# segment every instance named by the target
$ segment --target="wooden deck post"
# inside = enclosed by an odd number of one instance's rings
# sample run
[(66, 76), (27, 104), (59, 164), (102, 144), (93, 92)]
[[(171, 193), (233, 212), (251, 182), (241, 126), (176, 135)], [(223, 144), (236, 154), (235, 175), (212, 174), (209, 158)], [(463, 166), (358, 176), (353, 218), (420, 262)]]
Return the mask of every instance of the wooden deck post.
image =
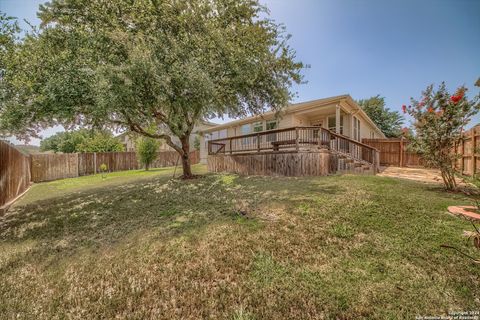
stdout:
[(296, 149), (297, 153), (299, 150), (299, 130), (297, 126), (295, 129), (295, 133), (296, 137), (295, 139)]
[(260, 152), (260, 134), (257, 134), (257, 152)]
[(335, 121), (335, 130), (337, 134), (340, 134), (341, 119), (341, 112), (340, 105), (337, 104), (336, 106)]

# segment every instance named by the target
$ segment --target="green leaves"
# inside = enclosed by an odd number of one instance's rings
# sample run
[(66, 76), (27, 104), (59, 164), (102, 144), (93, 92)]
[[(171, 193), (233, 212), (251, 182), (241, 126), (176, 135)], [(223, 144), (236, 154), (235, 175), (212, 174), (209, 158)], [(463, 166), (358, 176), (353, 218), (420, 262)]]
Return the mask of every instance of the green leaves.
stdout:
[(395, 111), (391, 111), (385, 106), (385, 102), (384, 97), (380, 97), (380, 95), (378, 95), (367, 99), (363, 99), (356, 102), (362, 107), (365, 112), (387, 137), (399, 137), (401, 134), (401, 127), (403, 123), (403, 117), (399, 113)]
[(233, 117), (262, 113), (269, 108), (278, 111), (285, 107), (292, 96), (290, 89), (292, 83), (301, 83), (303, 63), (295, 61), (295, 52), (287, 44), (288, 37), (283, 27), (268, 19), (266, 9), (255, 0), (191, 0), (187, 1), (165, 0), (149, 1), (55, 0), (41, 6), (39, 16), (42, 21), (42, 29), (19, 42), (17, 48), (11, 51), (2, 94), (6, 98), (2, 105), (0, 127), (20, 135), (32, 135), (45, 127), (57, 124), (90, 127), (120, 127), (153, 138), (163, 139), (183, 156), (188, 148), (175, 146), (169, 136), (175, 136), (185, 142), (198, 120), (225, 115)]
[(77, 146), (77, 152), (121, 152), (126, 150), (120, 141), (107, 132), (98, 132), (93, 135), (87, 138), (87, 139)]
[(67, 153), (84, 152), (117, 152), (124, 151), (124, 147), (118, 139), (114, 137), (110, 131), (93, 131), (85, 129), (81, 129), (73, 131), (60, 132), (41, 141), (40, 146), (41, 151), (50, 151)]
[(136, 145), (138, 158), (141, 164), (145, 166), (146, 170), (148, 170), (153, 161), (157, 158), (158, 153), (159, 144), (157, 140), (150, 138), (142, 137), (137, 140)]

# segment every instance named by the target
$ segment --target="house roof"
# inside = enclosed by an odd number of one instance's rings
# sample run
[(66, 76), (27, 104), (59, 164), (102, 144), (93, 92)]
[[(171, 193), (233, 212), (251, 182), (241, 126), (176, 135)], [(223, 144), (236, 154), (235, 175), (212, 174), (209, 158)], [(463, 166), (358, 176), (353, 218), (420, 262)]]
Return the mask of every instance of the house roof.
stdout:
[(204, 125), (209, 126), (216, 126), (220, 124), (218, 124), (210, 121), (204, 120), (199, 121)]
[[(287, 114), (305, 110), (316, 107), (319, 107), (332, 104), (333, 103), (339, 103), (343, 101), (347, 103), (355, 109), (380, 135), (384, 137), (384, 134), (368, 116), (358, 104), (354, 101), (350, 95), (346, 94), (343, 95), (335, 96), (298, 103), (288, 105), (283, 112)], [(261, 120), (275, 115), (275, 111), (269, 111), (262, 114), (248, 117), (232, 121), (222, 124), (220, 124), (214, 127), (203, 130), (201, 132), (207, 133), (252, 122), (254, 120)]]

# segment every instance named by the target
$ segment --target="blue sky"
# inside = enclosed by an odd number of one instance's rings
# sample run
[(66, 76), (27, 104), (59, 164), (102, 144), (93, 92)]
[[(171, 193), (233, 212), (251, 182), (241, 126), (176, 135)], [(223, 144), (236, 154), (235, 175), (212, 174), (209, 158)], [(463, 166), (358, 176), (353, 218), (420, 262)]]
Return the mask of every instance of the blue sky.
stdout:
[[(431, 83), (438, 84), (443, 80), (451, 90), (463, 84), (470, 88), (468, 95), (472, 97), (478, 94), (479, 88), (472, 86), (480, 76), (480, 0), (294, 0), (261, 0), (270, 10), (273, 19), (286, 25), (288, 33), (292, 35), (290, 43), (297, 52), (298, 59), (312, 67), (304, 71), (306, 84), (292, 88), (299, 93), (294, 102), (304, 101), (347, 93), (355, 99), (365, 98), (379, 94), (386, 98), (387, 106), (394, 110), (400, 110), (402, 104), (408, 104), (410, 97), (418, 97), (423, 89)], [(0, 10), (8, 14), (37, 24), (36, 11), (41, 0), (0, 0)], [(480, 117), (475, 117), (474, 123), (480, 122)], [(44, 136), (51, 134), (54, 130), (48, 130)]]

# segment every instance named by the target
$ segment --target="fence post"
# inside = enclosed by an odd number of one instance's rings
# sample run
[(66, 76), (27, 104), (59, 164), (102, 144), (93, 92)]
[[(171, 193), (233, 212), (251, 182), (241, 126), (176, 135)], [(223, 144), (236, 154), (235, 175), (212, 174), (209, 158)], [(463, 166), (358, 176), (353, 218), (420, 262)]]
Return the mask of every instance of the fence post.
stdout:
[(30, 183), (33, 182), (33, 157), (30, 153), (29, 158), (29, 162), (31, 163), (29, 163), (30, 179)]
[(471, 130), (472, 139), (471, 137), (472, 145), (472, 177), (475, 176), (476, 172), (476, 141), (475, 128), (474, 126)]
[(93, 157), (94, 155), (93, 159), (94, 157), (94, 174), (97, 174), (96, 158), (96, 152), (94, 152)]
[(401, 137), (400, 140), (400, 167), (404, 167), (404, 148), (403, 137)]
[(79, 160), (80, 162), (79, 157), (79, 153), (75, 153), (77, 154), (77, 177), (79, 177), (79, 167), (80, 165)]
[(465, 138), (463, 135), (462, 140), (462, 146), (461, 163), (461, 172), (459, 173), (463, 174), (464, 170), (464, 156), (465, 152), (464, 151), (465, 142), (464, 138)]
[(470, 151), (468, 155), (469, 160), (470, 158), (470, 163), (468, 164), (467, 173), (473, 177), (473, 176), (475, 173), (475, 135), (474, 128), (473, 128), (471, 129), (470, 129), (467, 135), (468, 136), (470, 136)]

